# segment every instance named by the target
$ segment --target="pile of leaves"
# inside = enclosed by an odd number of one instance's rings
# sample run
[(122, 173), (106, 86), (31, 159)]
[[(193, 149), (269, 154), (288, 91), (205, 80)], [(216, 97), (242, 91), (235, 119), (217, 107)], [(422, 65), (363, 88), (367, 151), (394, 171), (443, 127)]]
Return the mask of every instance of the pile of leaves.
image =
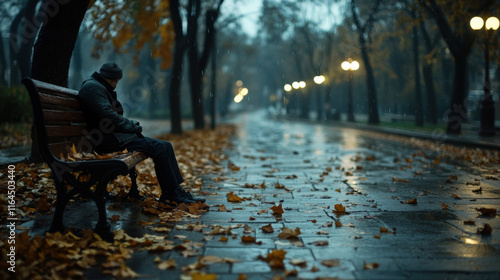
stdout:
[[(125, 260), (129, 259), (135, 250), (146, 250), (152, 252), (161, 252), (171, 250), (177, 250), (188, 256), (194, 254), (200, 245), (187, 242), (175, 247), (172, 241), (166, 240), (167, 235), (148, 235), (138, 238), (132, 238), (122, 231), (114, 231), (114, 242), (107, 242), (89, 229), (77, 234), (70, 232), (31, 236), (28, 228), (26, 232), (16, 234), (16, 277), (23, 279), (33, 278), (42, 279), (75, 279), (82, 278), (86, 269), (99, 265), (102, 272), (119, 279), (139, 276), (125, 265)], [(203, 176), (209, 174), (220, 175), (223, 169), (221, 165), (226, 158), (221, 152), (231, 147), (230, 138), (235, 132), (236, 126), (221, 125), (215, 130), (199, 130), (186, 132), (182, 135), (164, 135), (159, 138), (172, 142), (184, 180), (183, 187), (193, 192), (203, 192)], [(15, 166), (16, 195), (15, 196), (18, 225), (39, 215), (53, 211), (56, 193), (50, 170), (46, 164), (28, 164), (22, 163)], [(208, 207), (201, 203), (189, 206), (181, 205), (174, 209), (155, 200), (160, 194), (152, 160), (148, 159), (137, 166), (138, 176), (137, 181), (140, 193), (147, 198), (141, 205), (145, 213), (155, 215), (158, 223), (175, 223), (191, 218), (198, 218)], [(124, 176), (120, 176), (108, 185), (108, 190), (114, 194), (119, 195), (127, 192), (130, 187), (130, 179)], [(8, 197), (5, 191), (0, 196), (0, 211), (7, 213)], [(175, 267), (173, 260), (158, 260), (158, 267), (165, 269)], [(8, 169), (0, 170), (0, 184), (8, 186)], [(1, 262), (0, 267), (0, 276), (3, 280), (8, 278), (7, 262)], [(7, 241), (0, 241), (2, 255), (6, 256), (8, 247)], [(170, 231), (167, 227), (151, 227), (155, 232)], [(67, 159), (78, 157), (76, 149)], [(1, 215), (0, 220), (5, 225), (7, 215)], [(0, 234), (8, 237), (8, 232), (2, 228)], [(198, 266), (203, 264), (204, 259), (200, 259)]]

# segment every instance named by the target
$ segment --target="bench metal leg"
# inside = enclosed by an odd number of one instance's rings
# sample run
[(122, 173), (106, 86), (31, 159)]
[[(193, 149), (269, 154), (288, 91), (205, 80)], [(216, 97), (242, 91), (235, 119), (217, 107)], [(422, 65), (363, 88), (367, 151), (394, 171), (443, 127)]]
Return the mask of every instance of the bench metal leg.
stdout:
[(137, 177), (136, 168), (134, 167), (129, 170), (129, 174), (131, 179), (131, 187), (127, 196), (130, 198), (135, 199), (142, 200), (144, 199), (140, 194), (138, 190), (138, 186), (136, 181)]
[(107, 220), (106, 208), (105, 206), (106, 200), (105, 198), (101, 196), (102, 197), (96, 197), (94, 200), (96, 204), (98, 210), (99, 216), (98, 221), (95, 227), (94, 231), (98, 234), (105, 240), (113, 239), (113, 234), (111, 231), (111, 227), (108, 221)]
[(111, 231), (111, 226), (107, 220), (106, 203), (107, 199), (106, 198), (107, 189), (106, 191), (107, 184), (115, 177), (110, 174), (117, 174), (113, 172), (109, 172), (101, 178), (95, 189), (95, 194), (94, 201), (97, 207), (99, 216), (98, 221), (95, 227), (95, 232), (101, 236), (104, 240), (108, 241), (113, 239), (113, 234)]
[(66, 190), (64, 188), (64, 183), (62, 182), (57, 182), (55, 179), (56, 190), (57, 188), (56, 206), (55, 210), (51, 227), (49, 230), (51, 233), (59, 231), (59, 232), (63, 232), (65, 229), (63, 221), (63, 216), (64, 210), (68, 201), (68, 198)]

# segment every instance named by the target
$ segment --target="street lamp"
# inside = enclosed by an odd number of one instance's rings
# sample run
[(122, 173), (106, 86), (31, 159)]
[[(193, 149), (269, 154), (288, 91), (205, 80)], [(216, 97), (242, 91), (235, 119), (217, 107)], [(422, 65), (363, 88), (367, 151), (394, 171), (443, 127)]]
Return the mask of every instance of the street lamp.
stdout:
[(324, 82), (325, 81), (325, 77), (322, 75), (318, 76), (315, 76), (313, 80), (316, 84), (320, 84)]
[(485, 63), (484, 95), (481, 104), (482, 105), (480, 113), (480, 130), (479, 134), (483, 136), (492, 136), (496, 134), (495, 129), (495, 113), (494, 102), (491, 93), (491, 86), (489, 74), (489, 39), (492, 33), (488, 30), (497, 30), (500, 25), (498, 18), (494, 17), (490, 17), (486, 20), (486, 24), (484, 24), (484, 20), (480, 17), (473, 17), (470, 22), (470, 25), (473, 30), (479, 30), (485, 27), (485, 53), (484, 55)]
[(347, 119), (350, 123), (355, 121), (353, 110), (353, 71), (355, 71), (359, 69), (359, 63), (355, 60), (354, 60), (350, 58), (346, 61), (342, 62), (341, 67), (344, 71), (349, 71), (348, 76), (349, 85), (348, 92), (348, 102), (347, 115)]

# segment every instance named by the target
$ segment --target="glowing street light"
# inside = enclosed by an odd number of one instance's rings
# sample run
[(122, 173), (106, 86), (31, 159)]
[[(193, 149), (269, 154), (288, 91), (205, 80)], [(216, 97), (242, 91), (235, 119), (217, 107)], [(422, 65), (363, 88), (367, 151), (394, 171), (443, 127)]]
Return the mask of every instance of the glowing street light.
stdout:
[(315, 76), (313, 80), (316, 84), (320, 84), (324, 82), (325, 81), (325, 77), (322, 75), (318, 76)]
[(284, 87), (284, 90), (288, 92), (292, 90), (292, 86), (290, 84), (286, 84)]
[(480, 30), (485, 26), (485, 56), (484, 54), (485, 63), (484, 95), (481, 103), (480, 118), (480, 130), (479, 134), (485, 136), (492, 136), (496, 134), (495, 129), (495, 111), (493, 98), (491, 94), (491, 86), (489, 74), (489, 40), (491, 35), (493, 31), (498, 29), (500, 25), (498, 18), (494, 17), (490, 17), (485, 21), (480, 17), (475, 16), (470, 21), (470, 25), (473, 30)]
[(295, 89), (297, 89), (301, 86), (299, 86), (299, 82), (295, 81), (292, 83), (292, 87)]
[(236, 103), (240, 103), (243, 99), (244, 96), (240, 94), (237, 94), (234, 98), (234, 102)]
[(300, 81), (299, 83), (299, 87), (301, 88), (305, 88), (306, 87), (306, 83), (304, 81)]
[(346, 61), (342, 62), (341, 67), (344, 71), (349, 71), (348, 76), (349, 85), (348, 92), (348, 101), (347, 116), (347, 120), (351, 122), (355, 121), (353, 110), (353, 71), (354, 71), (358, 70), (360, 66), (358, 62), (357, 61), (350, 58)]
[(239, 94), (243, 95), (241, 96), (246, 96), (248, 93), (249, 92), (247, 88), (241, 88), (239, 92)]

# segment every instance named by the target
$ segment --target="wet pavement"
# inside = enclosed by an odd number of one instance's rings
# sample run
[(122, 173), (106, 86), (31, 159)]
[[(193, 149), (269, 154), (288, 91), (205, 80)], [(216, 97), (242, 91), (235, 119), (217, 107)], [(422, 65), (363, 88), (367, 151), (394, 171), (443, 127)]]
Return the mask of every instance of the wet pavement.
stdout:
[[(184, 257), (177, 251), (158, 253), (136, 250), (127, 264), (144, 279), (180, 279), (182, 267), (195, 263), (199, 256), (215, 256), (236, 259), (236, 263), (213, 263), (201, 269), (205, 272), (217, 274), (217, 279), (237, 279), (240, 274), (246, 275), (247, 279), (270, 279), (275, 275), (296, 269), (298, 274), (286, 279), (313, 279), (324, 277), (347, 279), (500, 279), (500, 220), (498, 216), (492, 217), (480, 215), (479, 208), (500, 208), (500, 165), (475, 165), (425, 150), (425, 146), (413, 146), (362, 129), (301, 122), (274, 120), (261, 111), (238, 116), (233, 122), (240, 126), (234, 141), (234, 149), (226, 152), (230, 160), (239, 170), (226, 170), (224, 177), (205, 177), (203, 191), (212, 194), (206, 196), (210, 210), (199, 218), (178, 223), (180, 225), (198, 223), (209, 226), (200, 232), (175, 228), (167, 236), (177, 244), (184, 242), (174, 236), (180, 235), (191, 241), (203, 243), (196, 256)], [(109, 210), (108, 216), (120, 215), (120, 220), (112, 224), (114, 230), (123, 229), (130, 235), (140, 237), (145, 233), (156, 234), (141, 223), (152, 218), (140, 212), (139, 203), (125, 202), (119, 210)], [(68, 227), (92, 228), (98, 217), (94, 205), (90, 203), (70, 203), (65, 221)], [(285, 269), (273, 269), (260, 258), (277, 249), (285, 250)], [(41, 216), (23, 226), (33, 229), (32, 234), (41, 233), (42, 229), (50, 224), (51, 216)], [(227, 241), (221, 241), (219, 236), (206, 238), (213, 224), (232, 228)], [(159, 270), (153, 260), (159, 256), (162, 260), (174, 258), (177, 264), (175, 270)], [(286, 229), (301, 229), (296, 239), (283, 239), (278, 236)], [(85, 274), (90, 279), (112, 279), (95, 268)], [(239, 203), (229, 203), (226, 196), (230, 191), (244, 200)], [(488, 223), (492, 228), (491, 235), (481, 235), (476, 232)], [(274, 214), (270, 208), (281, 204), (283, 211), (281, 215)], [(257, 242), (242, 243), (242, 236), (253, 236)], [(275, 231), (267, 234), (261, 228), (270, 224)], [(345, 213), (336, 209), (335, 204), (345, 206)], [(223, 204), (229, 211), (217, 211)], [(249, 225), (246, 229), (238, 225)]]

